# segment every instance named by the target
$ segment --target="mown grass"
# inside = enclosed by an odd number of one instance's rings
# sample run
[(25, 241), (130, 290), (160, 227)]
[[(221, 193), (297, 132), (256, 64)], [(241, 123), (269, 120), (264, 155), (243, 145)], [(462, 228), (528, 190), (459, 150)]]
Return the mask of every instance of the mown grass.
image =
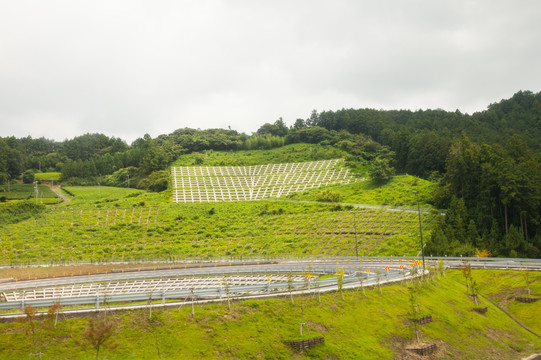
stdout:
[[(245, 359), (387, 359), (403, 358), (406, 346), (414, 342), (414, 331), (408, 319), (408, 288), (398, 284), (382, 288), (383, 295), (377, 289), (366, 290), (366, 297), (358, 290), (344, 291), (344, 301), (338, 293), (322, 294), (320, 304), (317, 295), (295, 297), (292, 305), (289, 298), (233, 302), (229, 311), (227, 303), (201, 306), (197, 305), (192, 319), (190, 306), (167, 310), (154, 310), (151, 320), (147, 310), (108, 315), (117, 323), (114, 341), (118, 346), (113, 349), (103, 348), (100, 353), (106, 359), (191, 359), (210, 358)], [(438, 344), (436, 359), (518, 359), (541, 349), (541, 341), (520, 327), (491, 304), (485, 304), (490, 309), (485, 316), (471, 311), (473, 304), (464, 292), (463, 285), (451, 275), (426, 284), (418, 291), (418, 302), (423, 312), (433, 315), (433, 322), (421, 327), (423, 340)], [(38, 348), (45, 358), (68, 359), (90, 359), (95, 356), (93, 350), (80, 345), (88, 318), (60, 320), (56, 328), (44, 322), (38, 324)], [(3, 359), (25, 359), (32, 350), (31, 338), (27, 332), (27, 325), (19, 323), (0, 324), (0, 351)], [(324, 335), (325, 343), (312, 349), (297, 353), (282, 342), (300, 336), (301, 307), (306, 332), (315, 336)]]

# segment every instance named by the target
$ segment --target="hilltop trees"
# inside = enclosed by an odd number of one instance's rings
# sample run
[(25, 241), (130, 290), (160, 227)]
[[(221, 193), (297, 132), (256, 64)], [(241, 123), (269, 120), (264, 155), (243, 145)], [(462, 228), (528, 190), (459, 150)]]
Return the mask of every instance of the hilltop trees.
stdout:
[[(427, 246), (436, 254), (440, 254), (444, 251), (448, 251), (450, 255), (471, 253), (472, 247), (484, 247), (494, 254), (513, 255), (521, 254), (534, 257), (539, 255), (541, 230), (538, 226), (541, 222), (541, 165), (521, 137), (516, 134), (507, 141), (505, 148), (498, 145), (474, 144), (464, 135), (452, 144), (447, 160), (446, 170), (435, 196), (436, 204), (440, 207), (449, 207), (444, 221), (433, 234), (432, 242)], [(461, 245), (448, 248), (445, 244)], [(503, 236), (502, 242), (495, 239)], [(462, 250), (468, 253), (457, 253)]]
[(370, 176), (373, 182), (377, 184), (382, 184), (390, 180), (394, 171), (394, 170), (389, 163), (389, 159), (377, 157), (373, 162), (372, 169), (370, 173)]
[(271, 135), (280, 137), (284, 137), (288, 134), (289, 130), (287, 126), (285, 124), (282, 118), (280, 116), (280, 118), (273, 123), (274, 124), (266, 123), (263, 125), (257, 130), (257, 134), (262, 135), (270, 134)]

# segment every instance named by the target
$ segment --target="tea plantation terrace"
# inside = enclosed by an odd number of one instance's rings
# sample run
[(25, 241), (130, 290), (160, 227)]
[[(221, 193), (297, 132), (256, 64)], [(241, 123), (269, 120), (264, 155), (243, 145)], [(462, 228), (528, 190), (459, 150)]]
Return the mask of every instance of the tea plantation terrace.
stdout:
[(348, 170), (342, 166), (343, 159), (334, 159), (297, 163), (290, 163), (259, 165), (250, 166), (176, 167), (171, 168), (173, 191), (173, 203), (197, 202), (244, 201), (284, 197), (290, 194), (328, 185), (345, 184), (358, 181)]

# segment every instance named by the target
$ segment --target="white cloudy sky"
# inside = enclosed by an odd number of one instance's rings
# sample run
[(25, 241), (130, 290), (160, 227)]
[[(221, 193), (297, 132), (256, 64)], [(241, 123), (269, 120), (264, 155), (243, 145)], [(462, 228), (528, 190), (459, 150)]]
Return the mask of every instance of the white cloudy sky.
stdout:
[(281, 116), (289, 126), (298, 118), (308, 118), (313, 108), (319, 111), (346, 108), (420, 109), (435, 108), (472, 113), (522, 90), (541, 91), (541, 1), (535, 0), (377, 0), (272, 0), (210, 0), (176, 1), (95, 0), (91, 1), (62, 0), (0, 0), (0, 136), (33, 136), (61, 140), (90, 132), (98, 132), (132, 141), (146, 133), (154, 137), (181, 128), (228, 128), (250, 133), (266, 122), (273, 122)]

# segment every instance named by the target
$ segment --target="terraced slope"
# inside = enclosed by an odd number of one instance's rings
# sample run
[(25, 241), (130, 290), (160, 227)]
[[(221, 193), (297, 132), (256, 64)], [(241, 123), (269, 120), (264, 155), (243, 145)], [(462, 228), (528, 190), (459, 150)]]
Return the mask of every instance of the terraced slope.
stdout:
[(292, 193), (302, 192), (308, 189), (316, 188), (327, 185), (354, 183), (357, 179), (350, 174), (349, 169), (344, 168), (342, 159), (335, 159), (297, 163), (287, 163), (245, 166), (213, 166), (207, 167), (199, 166), (171, 167), (173, 194), (173, 203), (198, 202), (245, 201), (285, 197)]
[[(245, 258), (351, 256), (355, 256), (355, 237), (359, 255), (416, 255), (418, 232), (417, 213), (405, 210), (395, 211), (380, 209), (355, 209), (351, 207), (337, 211), (337, 206), (325, 204), (257, 201), (237, 203), (193, 204), (122, 208), (94, 209), (75, 209), (61, 208), (50, 210), (41, 216), (0, 228), (1, 249), (0, 264), (17, 264), (40, 263), (170, 260), (189, 258)], [(427, 227), (434, 218), (432, 214), (423, 214), (423, 221)]]

